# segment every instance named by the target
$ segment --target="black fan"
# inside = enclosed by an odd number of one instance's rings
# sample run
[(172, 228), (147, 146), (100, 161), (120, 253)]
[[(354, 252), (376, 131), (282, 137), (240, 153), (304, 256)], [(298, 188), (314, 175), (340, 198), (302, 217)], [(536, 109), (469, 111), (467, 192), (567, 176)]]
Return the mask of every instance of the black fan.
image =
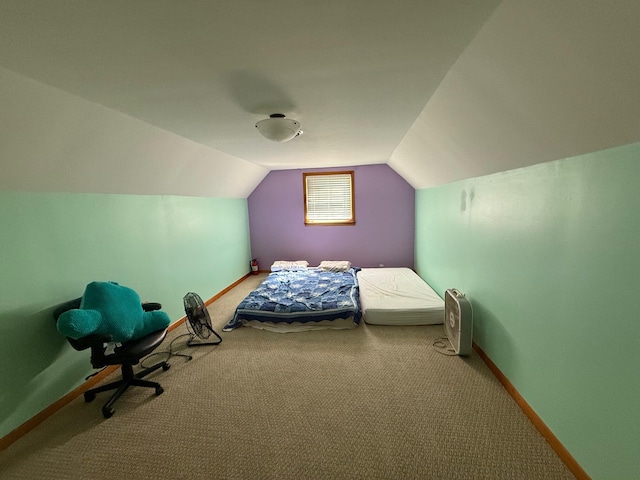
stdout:
[[(211, 345), (218, 345), (222, 340), (220, 336), (212, 327), (211, 320), (206, 306), (199, 295), (190, 291), (184, 296), (183, 301), (188, 324), (187, 325), (192, 338), (186, 343), (190, 346)], [(210, 338), (212, 333), (218, 340), (202, 341), (196, 341), (195, 336), (202, 340), (206, 340)]]

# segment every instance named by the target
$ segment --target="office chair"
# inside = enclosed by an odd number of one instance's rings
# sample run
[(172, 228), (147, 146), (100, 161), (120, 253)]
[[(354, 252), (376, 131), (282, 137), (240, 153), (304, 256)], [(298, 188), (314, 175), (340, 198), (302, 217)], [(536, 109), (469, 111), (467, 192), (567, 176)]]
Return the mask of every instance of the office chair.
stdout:
[[(93, 367), (98, 369), (111, 365), (121, 365), (122, 379), (117, 381), (88, 390), (84, 394), (85, 401), (90, 402), (95, 399), (96, 394), (114, 389), (116, 390), (102, 408), (103, 418), (110, 418), (114, 412), (113, 405), (130, 386), (137, 386), (154, 388), (156, 397), (160, 395), (165, 391), (159, 383), (142, 379), (147, 375), (161, 368), (166, 372), (170, 367), (169, 363), (162, 361), (135, 374), (132, 367), (137, 364), (163, 342), (167, 334), (167, 329), (165, 328), (150, 333), (138, 339), (127, 341), (116, 347), (113, 353), (106, 354), (107, 345), (112, 339), (111, 335), (101, 334), (92, 334), (77, 339), (66, 337), (68, 341), (75, 350), (91, 349), (91, 363)], [(61, 305), (55, 309), (53, 315), (56, 322), (63, 313), (69, 310), (79, 308), (81, 303), (81, 297)], [(143, 303), (142, 307), (145, 312), (158, 310), (162, 307), (159, 303)]]

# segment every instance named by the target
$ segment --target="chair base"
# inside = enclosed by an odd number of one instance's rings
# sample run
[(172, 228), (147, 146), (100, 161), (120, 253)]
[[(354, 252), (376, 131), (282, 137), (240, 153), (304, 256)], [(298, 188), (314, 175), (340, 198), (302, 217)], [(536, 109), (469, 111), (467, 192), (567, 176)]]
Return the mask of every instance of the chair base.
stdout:
[(143, 377), (161, 368), (166, 372), (170, 367), (169, 363), (163, 361), (136, 374), (133, 373), (133, 366), (129, 364), (123, 364), (121, 368), (122, 372), (122, 379), (88, 390), (84, 394), (84, 398), (86, 402), (90, 402), (94, 400), (97, 393), (99, 393), (111, 390), (116, 390), (103, 407), (102, 411), (104, 418), (110, 418), (116, 410), (112, 406), (130, 386), (138, 386), (150, 388), (154, 388), (156, 397), (160, 395), (165, 391), (159, 383), (146, 380)]

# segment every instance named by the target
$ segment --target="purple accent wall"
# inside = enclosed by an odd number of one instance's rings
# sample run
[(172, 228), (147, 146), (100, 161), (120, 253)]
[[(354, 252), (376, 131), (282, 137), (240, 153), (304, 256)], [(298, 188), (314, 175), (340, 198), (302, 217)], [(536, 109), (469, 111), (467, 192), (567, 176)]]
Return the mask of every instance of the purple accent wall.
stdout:
[[(400, 266), (414, 268), (415, 211), (415, 191), (408, 183), (386, 164), (322, 169), (287, 170), (271, 171), (248, 197), (249, 220), (252, 257), (258, 259), (261, 270), (267, 270), (275, 260), (307, 260), (313, 267), (323, 260), (347, 260), (357, 267), (395, 267)], [(356, 226), (304, 226), (303, 187), (302, 173), (312, 171), (333, 171), (354, 170), (355, 208)]]

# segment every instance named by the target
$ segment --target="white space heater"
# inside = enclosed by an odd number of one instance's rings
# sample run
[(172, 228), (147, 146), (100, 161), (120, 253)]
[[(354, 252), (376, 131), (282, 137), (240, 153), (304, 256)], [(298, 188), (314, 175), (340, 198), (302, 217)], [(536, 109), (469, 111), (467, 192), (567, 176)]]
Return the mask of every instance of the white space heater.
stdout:
[(471, 305), (462, 293), (456, 289), (447, 289), (445, 293), (445, 313), (444, 330), (454, 350), (457, 355), (470, 355), (472, 344), (473, 314)]

